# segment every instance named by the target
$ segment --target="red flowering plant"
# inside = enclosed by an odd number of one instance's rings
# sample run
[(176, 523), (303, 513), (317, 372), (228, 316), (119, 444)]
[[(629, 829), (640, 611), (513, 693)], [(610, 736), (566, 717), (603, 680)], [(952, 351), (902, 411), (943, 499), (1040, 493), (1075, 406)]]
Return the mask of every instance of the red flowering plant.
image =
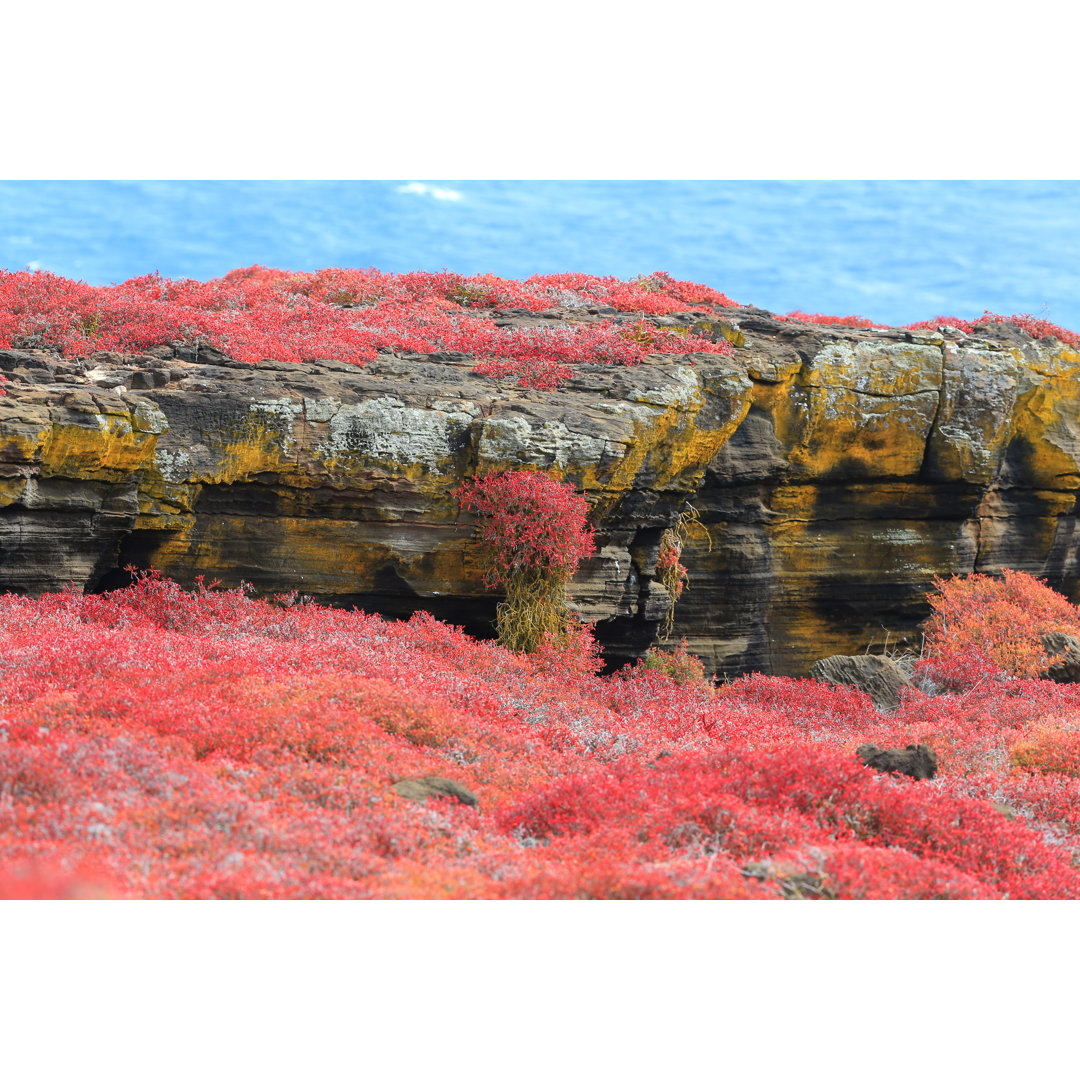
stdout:
[(534, 653), (548, 637), (567, 638), (572, 624), (565, 596), (565, 586), (580, 562), (595, 551), (593, 531), (587, 521), (587, 504), (571, 485), (561, 483), (544, 473), (512, 470), (472, 479), (457, 490), (459, 505), (478, 514), (477, 539), (486, 563), (484, 580), (488, 586), (505, 588), (506, 599), (497, 610), (498, 639), (512, 650)]

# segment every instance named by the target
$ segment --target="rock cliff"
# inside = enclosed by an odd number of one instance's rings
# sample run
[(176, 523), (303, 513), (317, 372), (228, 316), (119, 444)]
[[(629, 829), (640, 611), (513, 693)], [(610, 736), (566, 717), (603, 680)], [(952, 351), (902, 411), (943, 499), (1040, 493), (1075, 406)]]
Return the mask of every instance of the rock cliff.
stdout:
[[(588, 498), (599, 551), (573, 581), (572, 597), (617, 665), (651, 644), (669, 601), (653, 575), (661, 535), (688, 503), (696, 508), (706, 529), (693, 532), (684, 553), (690, 586), (677, 607), (674, 633), (714, 671), (804, 675), (819, 657), (917, 639), (934, 575), (1012, 567), (1036, 574), (1077, 600), (1076, 494), (1080, 483), (1080, 354), (1052, 339), (1037, 341), (1009, 323), (979, 327), (979, 333), (852, 329), (779, 320), (753, 308), (730, 315), (680, 313), (653, 322), (708, 328), (737, 344), (735, 355), (654, 356), (636, 367), (584, 365), (556, 391), (529, 390), (480, 375), (468, 354), (384, 353), (363, 368), (341, 362), (240, 364), (213, 350), (160, 346), (136, 357), (101, 353), (84, 362), (35, 351), (0, 350), (7, 394), (0, 398), (0, 588), (33, 595), (74, 584), (89, 591), (123, 584), (125, 565), (150, 566), (186, 584), (199, 574), (232, 585), (248, 580), (259, 594), (297, 592), (398, 617), (420, 608), (488, 636), (496, 599), (482, 584), (468, 518), (451, 494), (468, 474), (503, 467), (541, 467), (575, 484)], [(497, 312), (500, 326), (525, 326), (567, 315)]]

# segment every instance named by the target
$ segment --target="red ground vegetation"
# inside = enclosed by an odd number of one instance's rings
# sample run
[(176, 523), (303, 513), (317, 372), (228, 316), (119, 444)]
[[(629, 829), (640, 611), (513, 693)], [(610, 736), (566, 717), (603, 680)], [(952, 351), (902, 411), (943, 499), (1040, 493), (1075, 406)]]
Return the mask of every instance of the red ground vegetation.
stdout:
[[(0, 897), (737, 898), (1073, 898), (1080, 897), (1080, 798), (1074, 718), (1080, 717), (1080, 688), (997, 673), (946, 693), (909, 692), (898, 710), (878, 714), (864, 693), (807, 681), (751, 676), (720, 686), (639, 663), (611, 677), (476, 640), (421, 613), (402, 624), (282, 597), (273, 603), (202, 586), (189, 593), (150, 572), (122, 592), (0, 599)], [(941, 763), (937, 780), (921, 782), (871, 771), (854, 754), (863, 742), (932, 745)], [(393, 792), (397, 780), (428, 774), (455, 780), (479, 796), (476, 808), (443, 799), (414, 803)]]
[[(99, 350), (135, 354), (164, 343), (212, 347), (242, 362), (336, 360), (363, 365), (383, 351), (466, 353), (479, 359), (477, 372), (496, 378), (512, 378), (520, 385), (550, 390), (568, 379), (576, 364), (635, 364), (651, 353), (731, 353), (732, 345), (676, 327), (660, 327), (646, 321), (645, 316), (735, 306), (722, 293), (659, 273), (633, 282), (582, 274), (541, 276), (514, 282), (487, 275), (467, 278), (451, 273), (387, 274), (376, 270), (328, 269), (313, 273), (294, 273), (255, 266), (206, 282), (145, 276), (102, 288), (41, 272), (0, 272), (0, 347), (48, 348), (72, 357), (88, 357)], [(562, 307), (585, 309), (591, 306), (613, 316), (546, 327), (498, 327), (491, 316), (495, 307), (539, 311)], [(639, 315), (636, 324), (613, 317), (619, 312)]]
[[(151, 274), (101, 288), (40, 271), (0, 271), (0, 347), (45, 348), (73, 357), (89, 357), (98, 351), (137, 354), (161, 344), (183, 344), (214, 348), (242, 362), (336, 360), (363, 365), (384, 352), (458, 352), (478, 358), (477, 373), (535, 388), (551, 390), (567, 380), (581, 364), (637, 364), (648, 354), (732, 353), (732, 345), (686, 326), (660, 326), (655, 317), (693, 311), (736, 316), (741, 307), (721, 292), (659, 272), (629, 280), (580, 273), (536, 275), (520, 282), (486, 274), (467, 277), (451, 272), (393, 274), (371, 269), (331, 268), (302, 274), (254, 265), (210, 281), (172, 280)], [(947, 325), (970, 334), (991, 323), (1013, 322), (1037, 338), (1056, 338), (1068, 346), (1080, 343), (1078, 335), (1030, 315), (1001, 316), (988, 312), (973, 322), (943, 316), (906, 327), (931, 331)], [(499, 327), (491, 316), (501, 311), (537, 312), (561, 309), (567, 320), (553, 326)], [(794, 311), (778, 319), (857, 328), (884, 328), (859, 316), (832, 316)]]
[(905, 329), (937, 331), (942, 327), (948, 327), (959, 330), (966, 334), (978, 334), (980, 329), (998, 324), (1014, 324), (1038, 340), (1053, 338), (1068, 346), (1077, 347), (1080, 343), (1080, 335), (1033, 315), (1020, 313), (1006, 316), (987, 311), (980, 318), (973, 320), (964, 320), (948, 316), (943, 316), (907, 325)]
[(858, 316), (833, 316), (816, 313), (807, 313), (796, 310), (785, 315), (776, 317), (783, 321), (792, 321), (796, 322), (857, 328), (885, 328), (884, 324), (879, 324)]

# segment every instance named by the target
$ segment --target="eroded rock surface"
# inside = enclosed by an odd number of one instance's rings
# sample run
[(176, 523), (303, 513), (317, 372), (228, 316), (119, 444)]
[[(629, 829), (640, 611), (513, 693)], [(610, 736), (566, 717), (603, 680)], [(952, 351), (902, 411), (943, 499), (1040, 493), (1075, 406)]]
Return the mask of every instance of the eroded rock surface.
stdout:
[(661, 534), (690, 502), (709, 533), (693, 532), (684, 553), (690, 584), (677, 608), (674, 633), (713, 670), (730, 676), (751, 670), (801, 675), (823, 654), (864, 652), (873, 642), (915, 643), (933, 576), (1010, 567), (1036, 574), (1077, 600), (1076, 492), (1080, 485), (1080, 355), (1052, 340), (1036, 342), (1011, 326), (987, 327), (981, 336), (845, 329), (780, 321), (756, 310), (741, 310), (723, 328), (741, 343), (735, 355), (657, 356), (636, 367), (586, 366), (557, 391), (528, 390), (475, 374), (476, 358), (460, 354), (386, 354), (363, 368), (342, 363), (240, 365), (213, 351), (160, 347), (138, 357), (99, 354), (87, 362), (40, 353), (0, 351), (7, 395), (0, 398), (0, 588), (35, 595), (72, 583), (91, 591), (124, 583), (124, 565), (153, 566), (186, 584), (199, 573), (231, 585), (248, 580), (260, 594), (297, 592), (398, 617), (423, 607), (478, 634), (489, 634), (497, 598), (483, 587), (469, 516), (458, 510), (452, 491), (472, 472), (508, 467), (547, 468), (586, 492), (599, 549), (570, 588), (576, 605), (596, 626), (610, 662), (621, 663), (650, 646), (668, 603), (654, 573)]

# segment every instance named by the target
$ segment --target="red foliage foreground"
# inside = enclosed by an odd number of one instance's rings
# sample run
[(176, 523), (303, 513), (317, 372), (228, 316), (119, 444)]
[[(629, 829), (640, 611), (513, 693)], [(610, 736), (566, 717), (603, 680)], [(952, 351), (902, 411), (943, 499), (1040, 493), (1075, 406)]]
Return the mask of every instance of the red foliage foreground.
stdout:
[[(644, 663), (606, 680), (554, 655), (521, 656), (419, 614), (403, 624), (280, 598), (276, 603), (251, 600), (242, 591), (184, 590), (150, 573), (125, 590), (101, 596), (0, 597), (0, 897), (337, 898), (1078, 898), (1080, 837), (1080, 689), (996, 673), (957, 693), (911, 693), (898, 711), (879, 715), (862, 692), (803, 681), (752, 676), (724, 686), (674, 678)], [(942, 771), (933, 782), (877, 773), (863, 766), (854, 749), (863, 742), (900, 746), (916, 741), (935, 747)], [(442, 797), (418, 804), (395, 793), (395, 782), (425, 775), (456, 781), (479, 797), (475, 808)]]

